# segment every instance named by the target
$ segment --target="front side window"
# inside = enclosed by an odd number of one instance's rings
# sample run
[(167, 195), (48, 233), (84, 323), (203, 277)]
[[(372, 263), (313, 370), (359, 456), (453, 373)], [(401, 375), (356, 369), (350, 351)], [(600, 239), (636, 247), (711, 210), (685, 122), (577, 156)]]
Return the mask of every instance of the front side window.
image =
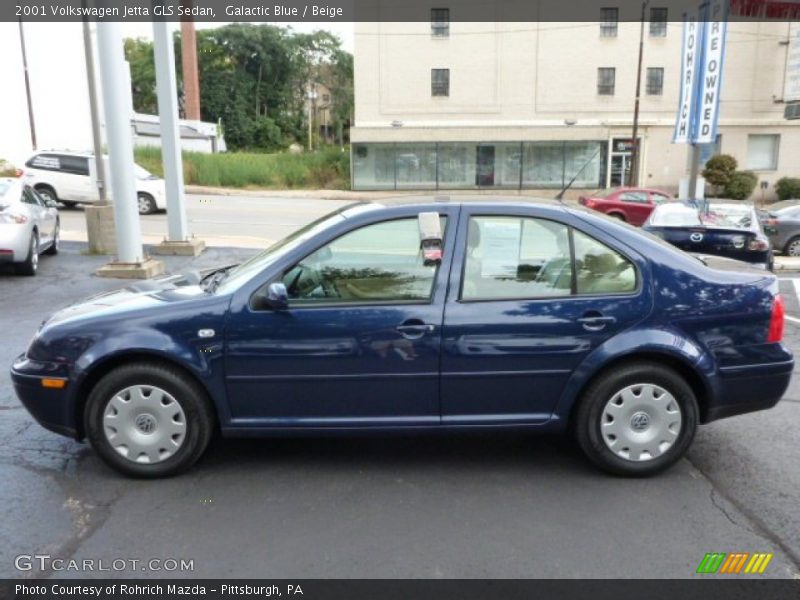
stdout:
[(615, 87), (615, 68), (598, 68), (597, 91), (598, 95), (614, 95)]
[(647, 192), (624, 192), (620, 195), (620, 199), (625, 202), (638, 203), (648, 203), (648, 196)]
[(65, 155), (59, 157), (62, 172), (77, 175), (88, 176), (89, 174), (88, 159), (84, 157), (72, 156)]
[(332, 303), (429, 302), (432, 293), (438, 265), (426, 265), (421, 252), (419, 223), (416, 217), (383, 222), (366, 226), (346, 234), (317, 250), (286, 271), (282, 279), (288, 291), (290, 306), (302, 306)]
[(655, 68), (647, 68), (647, 76), (646, 93), (649, 95), (662, 95), (663, 91), (664, 69), (659, 67)]
[(771, 135), (753, 134), (748, 136), (747, 157), (747, 168), (753, 170), (776, 170), (778, 163), (778, 155), (780, 135)]
[[(468, 236), (461, 297), (464, 301), (529, 299), (570, 296), (577, 294), (614, 293), (631, 292), (636, 288), (636, 272), (632, 263), (616, 251), (564, 224), (544, 219), (512, 217), (482, 216), (470, 218), (468, 229)], [(570, 248), (571, 234), (575, 248), (574, 256)]]
[(431, 69), (431, 92), (432, 96), (449, 96), (450, 70), (448, 69)]
[(651, 37), (666, 37), (667, 33), (667, 27), (668, 9), (663, 7), (654, 7), (650, 9), (650, 25), (649, 32)]
[(601, 37), (616, 37), (618, 32), (618, 27), (619, 13), (618, 8), (605, 7), (600, 9), (600, 33)]
[(449, 37), (449, 32), (450, 20), (449, 9), (445, 8), (433, 8), (431, 11), (431, 33), (433, 37)]

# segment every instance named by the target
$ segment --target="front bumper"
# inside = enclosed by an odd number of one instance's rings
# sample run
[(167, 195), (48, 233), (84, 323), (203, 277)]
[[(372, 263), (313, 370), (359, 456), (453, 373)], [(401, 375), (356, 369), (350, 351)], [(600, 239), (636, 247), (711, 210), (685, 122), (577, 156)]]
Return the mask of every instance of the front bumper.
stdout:
[(772, 408), (779, 402), (788, 388), (794, 367), (794, 360), (787, 351), (788, 360), (780, 362), (721, 368), (714, 394), (716, 401), (708, 407), (703, 423), (741, 414)]
[[(67, 366), (59, 363), (49, 363), (30, 360), (23, 354), (14, 361), (11, 370), (11, 378), (18, 398), (35, 420), (44, 427), (59, 434), (78, 439), (79, 437), (76, 417), (69, 401), (70, 385)], [(67, 382), (65, 387), (59, 389), (44, 387), (42, 383), (43, 379), (61, 379)]]

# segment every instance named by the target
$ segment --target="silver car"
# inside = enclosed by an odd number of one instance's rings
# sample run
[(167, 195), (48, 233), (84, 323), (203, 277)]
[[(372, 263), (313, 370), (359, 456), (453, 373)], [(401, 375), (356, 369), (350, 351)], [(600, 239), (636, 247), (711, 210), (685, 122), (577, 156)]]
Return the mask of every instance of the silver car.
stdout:
[(55, 202), (43, 199), (29, 186), (18, 179), (8, 178), (0, 178), (0, 263), (13, 263), (16, 273), (24, 275), (36, 275), (40, 253), (55, 254), (59, 251), (59, 236), (60, 222)]

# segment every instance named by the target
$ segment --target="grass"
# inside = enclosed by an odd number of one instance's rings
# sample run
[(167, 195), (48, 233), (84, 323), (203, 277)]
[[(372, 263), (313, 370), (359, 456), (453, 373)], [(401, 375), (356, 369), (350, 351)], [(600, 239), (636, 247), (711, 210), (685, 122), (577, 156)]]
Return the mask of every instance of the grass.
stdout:
[[(349, 153), (347, 148), (343, 151), (337, 147), (329, 147), (317, 152), (304, 154), (277, 153), (267, 154), (243, 152), (212, 154), (193, 152), (183, 152), (184, 178), (186, 184), (216, 187), (275, 189), (349, 189), (350, 183)], [(156, 175), (163, 176), (160, 148), (150, 147), (135, 148), (136, 162)]]

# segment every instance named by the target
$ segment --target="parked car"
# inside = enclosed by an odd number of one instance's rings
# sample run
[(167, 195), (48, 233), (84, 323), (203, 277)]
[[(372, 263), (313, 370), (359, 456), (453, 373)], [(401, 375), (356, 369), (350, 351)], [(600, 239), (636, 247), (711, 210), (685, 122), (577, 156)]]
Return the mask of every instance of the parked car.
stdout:
[(628, 187), (618, 187), (599, 191), (587, 196), (579, 196), (579, 203), (589, 208), (638, 226), (643, 224), (654, 208), (656, 206), (672, 199), (670, 195), (663, 191), (652, 189)]
[(769, 213), (769, 228), (768, 232), (770, 241), (775, 250), (789, 256), (800, 256), (800, 205), (793, 205), (789, 204), (776, 210), (772, 208)]
[(725, 257), (750, 263), (772, 270), (774, 263), (773, 253), (768, 239), (762, 228), (761, 222), (753, 206), (735, 201), (710, 201), (706, 204), (702, 202), (696, 204), (692, 201), (668, 203), (658, 206), (643, 225), (643, 229), (688, 252)]
[(38, 269), (39, 253), (57, 254), (59, 250), (60, 236), (60, 222), (55, 202), (43, 199), (29, 186), (24, 184), (20, 179), (10, 178), (1, 178), (0, 183), (0, 263), (12, 263), (16, 272), (23, 275), (35, 275)]
[[(25, 163), (24, 176), (27, 183), (46, 199), (57, 201), (68, 207), (73, 207), (79, 204), (93, 204), (99, 201), (96, 179), (94, 154), (89, 153), (45, 151), (36, 153)], [(166, 197), (164, 180), (153, 175), (139, 165), (134, 165), (134, 171), (137, 195), (137, 206), (140, 214), (149, 214), (166, 209)], [(109, 193), (113, 194), (109, 178), (108, 187)], [(109, 173), (108, 160), (106, 156), (106, 173)]]
[(403, 431), (485, 431), (574, 432), (583, 451), (598, 466), (617, 475), (651, 475), (671, 465), (686, 452), (700, 423), (775, 406), (787, 388), (793, 368), (793, 355), (782, 342), (784, 310), (776, 276), (735, 261), (702, 262), (659, 239), (591, 212), (563, 205), (501, 202), (434, 202), (385, 206), (368, 203), (351, 204), (318, 220), (238, 266), (162, 278), (99, 295), (60, 310), (42, 324), (27, 350), (14, 361), (11, 375), (18, 397), (42, 426), (90, 443), (108, 464), (126, 474), (143, 477), (166, 476), (186, 469), (202, 455), (213, 432), (236, 436)]

